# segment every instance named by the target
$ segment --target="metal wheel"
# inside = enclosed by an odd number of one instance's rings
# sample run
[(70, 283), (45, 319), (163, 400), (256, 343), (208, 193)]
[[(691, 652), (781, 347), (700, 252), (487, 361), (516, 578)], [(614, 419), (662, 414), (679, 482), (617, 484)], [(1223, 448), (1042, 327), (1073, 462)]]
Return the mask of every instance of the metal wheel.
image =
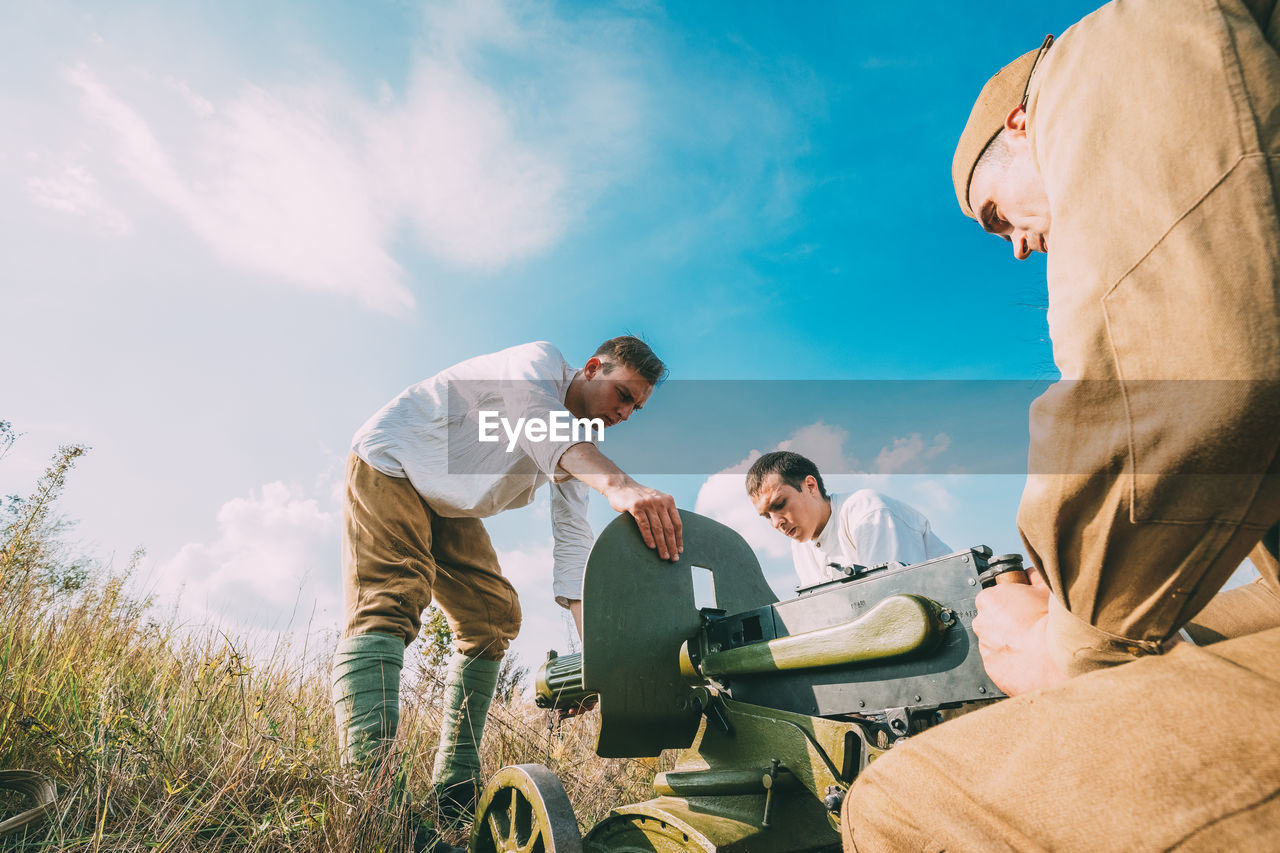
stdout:
[(595, 826), (589, 833), (585, 843), (586, 849), (592, 853), (696, 853), (718, 850), (717, 846), (707, 838), (689, 828), (651, 816), (640, 814), (615, 814)]
[(49, 778), (37, 772), (25, 770), (0, 770), (0, 790), (10, 790), (24, 793), (33, 803), (33, 807), (0, 822), (0, 837), (5, 836), (29, 829), (44, 820), (55, 808), (56, 788)]
[(481, 796), (476, 812), (477, 816), (468, 849), (469, 853), (582, 853), (582, 841), (572, 807), (562, 785), (552, 772), (538, 763), (504, 767), (495, 775)]

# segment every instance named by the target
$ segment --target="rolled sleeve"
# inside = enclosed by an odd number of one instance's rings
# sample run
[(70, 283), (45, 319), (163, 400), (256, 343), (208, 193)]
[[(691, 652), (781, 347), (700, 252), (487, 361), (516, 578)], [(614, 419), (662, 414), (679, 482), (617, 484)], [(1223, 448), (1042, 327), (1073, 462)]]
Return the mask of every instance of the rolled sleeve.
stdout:
[(1115, 635), (1102, 630), (1084, 621), (1067, 610), (1055, 596), (1050, 596), (1047, 635), (1048, 644), (1058, 668), (1067, 676), (1075, 676), (1097, 669), (1128, 662), (1139, 657), (1163, 653), (1163, 644), (1159, 642), (1136, 640)]
[(551, 515), (554, 540), (553, 555), (553, 593), (558, 604), (567, 608), (570, 601), (581, 599), (585, 567), (594, 539), (593, 533), (587, 519), (589, 492), (587, 486), (576, 479), (561, 483), (552, 483)]

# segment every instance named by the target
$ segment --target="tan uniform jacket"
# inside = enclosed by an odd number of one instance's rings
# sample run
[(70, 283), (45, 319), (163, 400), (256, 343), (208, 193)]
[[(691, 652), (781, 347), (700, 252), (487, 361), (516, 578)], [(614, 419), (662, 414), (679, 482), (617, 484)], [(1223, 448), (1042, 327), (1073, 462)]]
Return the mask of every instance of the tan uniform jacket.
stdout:
[[(844, 801), (842, 825), (845, 851), (1204, 851), (1276, 849), (1280, 831), (1280, 630), (1275, 626), (1276, 561), (1255, 555), (1271, 586), (1252, 584), (1219, 596), (1195, 619), (1205, 640), (1253, 629), (1256, 633), (1101, 670), (1149, 650), (1199, 610), (1266, 530), (1272, 549), (1280, 507), (1275, 458), (1280, 431), (1275, 392), (1280, 334), (1277, 317), (1277, 145), (1280, 140), (1280, 21), (1266, 8), (1199, 0), (1117, 0), (1067, 31), (1043, 59), (1032, 80), (1028, 125), (1052, 209), (1049, 255), (1050, 325), (1058, 365), (1066, 379), (1035, 402), (1031, 418), (1033, 468), (1018, 516), (1025, 543), (1064, 603), (1051, 609), (1050, 626), (1059, 664), (1080, 678), (994, 704), (901, 742), (861, 773)], [(1259, 603), (1270, 618), (1249, 624), (1238, 612)]]
[[(1202, 608), (1280, 515), (1280, 394), (1280, 288), (1280, 194), (1280, 20), (1273, 0), (1151, 0), (1119, 0), (1089, 16), (1063, 34), (1037, 66), (1028, 95), (1028, 132), (1050, 199), (1052, 222), (1048, 256), (1049, 322), (1055, 358), (1063, 378), (1031, 407), (1031, 468), (1017, 519), (1031, 560), (1043, 568), (1056, 596), (1049, 622), (1056, 662), (1071, 675), (1151, 652)], [(1274, 561), (1261, 562), (1274, 585)]]

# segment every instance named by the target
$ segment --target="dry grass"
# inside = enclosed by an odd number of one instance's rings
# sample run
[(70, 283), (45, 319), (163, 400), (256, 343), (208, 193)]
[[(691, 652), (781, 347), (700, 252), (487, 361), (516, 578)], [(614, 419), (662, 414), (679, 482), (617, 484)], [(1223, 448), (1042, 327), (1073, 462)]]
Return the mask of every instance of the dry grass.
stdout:
[[(43, 480), (34, 497), (9, 507), (0, 547), (0, 768), (38, 769), (55, 779), (60, 796), (56, 819), (3, 848), (35, 851), (392, 851), (405, 849), (410, 817), (396, 790), (426, 792), (438, 726), (435, 675), (427, 665), (403, 692), (399, 772), (395, 779), (365, 780), (346, 775), (338, 764), (326, 653), (308, 657), (286, 647), (250, 661), (242, 641), (214, 632), (195, 634), (149, 616), (148, 604), (128, 597), (128, 572), (115, 574), (58, 561), (52, 541), (59, 527), (48, 513), (73, 458), (69, 457), (55, 481)], [(589, 828), (615, 805), (647, 799), (659, 761), (600, 760), (592, 751), (597, 717), (591, 714), (555, 725), (526, 699), (498, 700), (493, 706), (481, 754), (487, 774), (513, 763), (546, 763), (564, 782), (581, 824)], [(39, 506), (45, 514), (14, 526)]]

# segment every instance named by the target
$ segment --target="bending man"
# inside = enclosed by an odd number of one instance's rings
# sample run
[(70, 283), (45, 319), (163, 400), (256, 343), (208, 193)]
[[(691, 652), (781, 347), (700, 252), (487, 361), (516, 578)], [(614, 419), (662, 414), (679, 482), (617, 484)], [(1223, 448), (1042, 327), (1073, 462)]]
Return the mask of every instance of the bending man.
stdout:
[(462, 816), (472, 811), (480, 784), (478, 747), (502, 656), (521, 626), (520, 606), (513, 586), (503, 576), (481, 518), (530, 503), (542, 485), (551, 484), (555, 600), (571, 611), (580, 634), (582, 573), (593, 539), (586, 518), (589, 485), (606, 497), (615, 510), (633, 515), (645, 540), (663, 559), (676, 560), (682, 548), (681, 523), (672, 497), (633, 481), (592, 443), (643, 407), (667, 369), (645, 343), (631, 336), (606, 340), (580, 370), (570, 366), (554, 346), (542, 341), (467, 360), (403, 391), (358, 430), (347, 465), (342, 568), (347, 622), (334, 664), (335, 713), (345, 762), (376, 767), (397, 730), (399, 681), (405, 647), (417, 636), (423, 611), (435, 597), (453, 632), (456, 650), (448, 665), (443, 725), (432, 779), (445, 815)]

